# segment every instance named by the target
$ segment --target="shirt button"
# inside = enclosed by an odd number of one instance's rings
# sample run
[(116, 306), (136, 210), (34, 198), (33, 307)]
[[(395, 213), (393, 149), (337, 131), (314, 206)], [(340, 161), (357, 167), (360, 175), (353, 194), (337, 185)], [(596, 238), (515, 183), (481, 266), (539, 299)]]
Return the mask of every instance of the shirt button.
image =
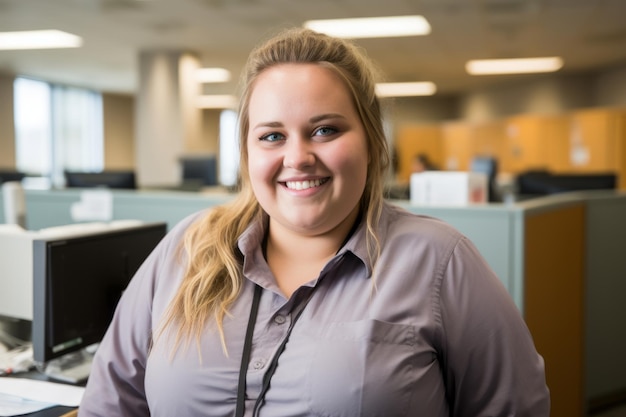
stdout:
[(279, 324), (283, 324), (287, 321), (286, 320), (285, 316), (281, 315), (277, 315), (274, 319), (274, 321), (275, 323), (281, 325)]
[(262, 360), (257, 360), (253, 362), (253, 368), (256, 370), (262, 369), (264, 365), (264, 361)]

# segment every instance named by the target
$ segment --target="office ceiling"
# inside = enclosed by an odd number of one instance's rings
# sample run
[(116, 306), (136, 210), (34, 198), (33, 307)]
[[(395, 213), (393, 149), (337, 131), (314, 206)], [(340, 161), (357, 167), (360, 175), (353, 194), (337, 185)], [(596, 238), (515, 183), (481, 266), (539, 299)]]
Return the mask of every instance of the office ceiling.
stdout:
[[(16, 51), (0, 51), (0, 71), (25, 75), (108, 92), (133, 93), (138, 85), (137, 57), (140, 50), (185, 50), (197, 53), (204, 66), (226, 67), (237, 77), (249, 51), (256, 44), (280, 28), (303, 24), (305, 20), (317, 18), (356, 17), (422, 14), (431, 22), (432, 32), (429, 36), (357, 40), (382, 70), (388, 81), (434, 81), (440, 95), (457, 94), (488, 84), (517, 81), (533, 76), (470, 76), (465, 74), (464, 65), (468, 59), (561, 55), (565, 62), (562, 73), (573, 74), (590, 73), (626, 63), (626, 0), (0, 0), (0, 31), (43, 29), (57, 29), (83, 36), (84, 47), (71, 49)], [(206, 93), (236, 93), (236, 80), (228, 84), (205, 86)]]

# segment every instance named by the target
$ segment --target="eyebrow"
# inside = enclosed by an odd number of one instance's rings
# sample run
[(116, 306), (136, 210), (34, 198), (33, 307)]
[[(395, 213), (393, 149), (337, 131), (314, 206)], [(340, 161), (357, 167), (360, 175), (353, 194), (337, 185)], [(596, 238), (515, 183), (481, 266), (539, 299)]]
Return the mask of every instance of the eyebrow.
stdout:
[(345, 119), (345, 116), (342, 115), (337, 113), (327, 113), (329, 114), (324, 114), (312, 117), (312, 118), (308, 120), (312, 123), (315, 123), (324, 120), (342, 118), (340, 119)]
[(254, 126), (253, 129), (256, 129), (260, 127), (281, 127), (284, 125), (280, 122), (261, 122)]
[[(326, 113), (328, 114), (323, 114), (315, 116), (309, 119), (309, 123), (317, 123), (324, 120), (335, 119), (346, 119), (346, 117), (340, 114), (336, 113)], [(259, 123), (252, 128), (256, 129), (260, 127), (272, 127), (270, 128), (278, 127), (282, 127), (283, 123), (276, 121), (269, 122), (263, 122)]]

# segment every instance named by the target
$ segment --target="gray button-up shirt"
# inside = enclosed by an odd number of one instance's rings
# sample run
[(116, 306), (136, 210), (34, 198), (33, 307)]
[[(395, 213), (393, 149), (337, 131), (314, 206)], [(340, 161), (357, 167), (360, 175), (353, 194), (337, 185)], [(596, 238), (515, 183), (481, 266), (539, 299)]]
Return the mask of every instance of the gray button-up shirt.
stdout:
[(239, 240), (245, 279), (243, 290), (224, 321), (227, 354), (223, 351), (215, 323), (208, 323), (198, 345), (193, 339), (187, 348), (173, 350), (173, 330), (154, 340), (169, 303), (178, 288), (184, 269), (176, 250), (186, 228), (199, 214), (186, 219), (173, 229), (142, 266), (123, 295), (111, 325), (97, 353), (78, 416), (230, 417), (234, 414), (242, 351), (255, 283), (263, 288), (246, 376), (246, 416), (251, 416), (264, 376), (302, 301), (315, 291), (292, 331), (260, 410), (260, 417), (299, 416), (350, 417), (365, 416), (460, 417), (507, 416), (548, 417), (550, 396), (545, 382), (543, 359), (537, 353), (527, 327), (506, 290), (469, 240), (440, 220), (412, 214), (386, 202), (379, 228), (383, 253), (373, 268), (368, 259), (363, 223), (317, 277), (286, 299), (280, 292), (261, 252), (266, 222), (251, 225)]

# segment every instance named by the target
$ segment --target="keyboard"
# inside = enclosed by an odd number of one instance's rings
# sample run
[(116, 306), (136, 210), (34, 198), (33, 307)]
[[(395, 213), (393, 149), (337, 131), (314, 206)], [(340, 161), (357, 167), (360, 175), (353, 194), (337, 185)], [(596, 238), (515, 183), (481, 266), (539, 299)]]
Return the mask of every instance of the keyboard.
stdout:
[(79, 384), (85, 382), (90, 374), (92, 362), (88, 357), (83, 360), (74, 362), (70, 365), (60, 367), (58, 366), (48, 366), (45, 370), (45, 375), (51, 379), (74, 384)]

